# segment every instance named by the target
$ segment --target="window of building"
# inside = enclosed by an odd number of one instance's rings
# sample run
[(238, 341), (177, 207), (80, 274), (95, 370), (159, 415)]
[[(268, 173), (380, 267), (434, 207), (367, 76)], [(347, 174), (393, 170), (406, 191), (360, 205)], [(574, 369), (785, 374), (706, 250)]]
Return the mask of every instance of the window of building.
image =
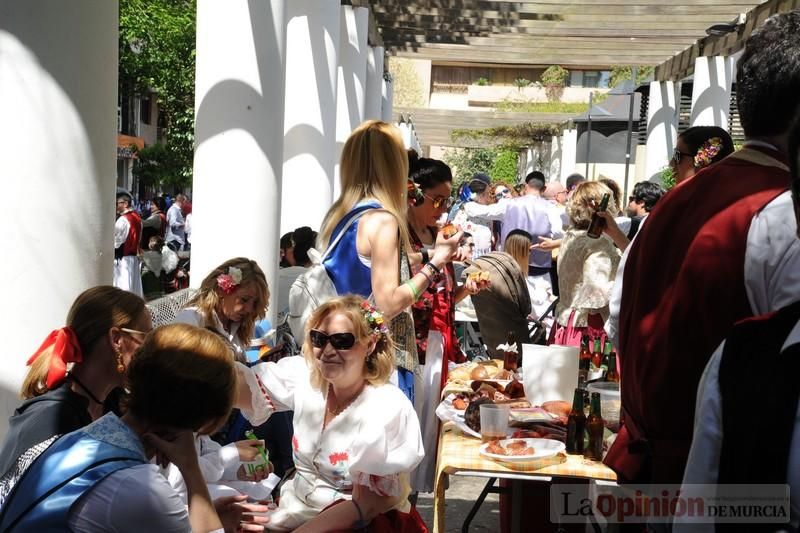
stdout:
[(151, 122), (151, 112), (152, 102), (150, 96), (145, 97), (141, 97), (140, 102), (140, 120), (142, 124), (149, 125)]

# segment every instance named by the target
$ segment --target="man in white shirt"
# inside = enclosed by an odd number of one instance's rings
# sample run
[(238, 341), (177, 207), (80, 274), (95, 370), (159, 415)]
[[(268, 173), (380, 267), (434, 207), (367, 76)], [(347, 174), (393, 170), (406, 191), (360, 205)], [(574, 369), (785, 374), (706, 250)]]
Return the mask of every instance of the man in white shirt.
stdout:
[(143, 288), (141, 278), (141, 270), (139, 254), (142, 229), (142, 220), (136, 211), (131, 208), (131, 198), (125, 192), (117, 195), (116, 206), (118, 217), (115, 223), (114, 243), (115, 249), (115, 255), (113, 275), (113, 283), (115, 287), (132, 292), (143, 297)]
[(182, 194), (178, 194), (167, 212), (167, 228), (165, 240), (166, 244), (176, 251), (183, 249), (186, 243), (185, 236), (185, 220), (182, 213), (182, 207), (186, 197)]

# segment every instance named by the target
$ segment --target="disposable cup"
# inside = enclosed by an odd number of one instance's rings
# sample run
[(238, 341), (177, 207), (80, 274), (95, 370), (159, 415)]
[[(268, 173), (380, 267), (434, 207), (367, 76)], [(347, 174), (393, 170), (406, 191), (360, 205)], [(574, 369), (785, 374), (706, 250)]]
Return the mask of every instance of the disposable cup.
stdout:
[(505, 406), (501, 406), (493, 404), (482, 404), (480, 407), (481, 435), (483, 442), (505, 439), (507, 435), (510, 409)]

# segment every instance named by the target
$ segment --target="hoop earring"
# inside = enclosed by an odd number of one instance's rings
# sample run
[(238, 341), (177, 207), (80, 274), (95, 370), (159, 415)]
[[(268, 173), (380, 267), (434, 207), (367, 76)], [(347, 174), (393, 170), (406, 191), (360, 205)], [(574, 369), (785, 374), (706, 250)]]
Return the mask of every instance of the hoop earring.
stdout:
[(116, 355), (116, 359), (117, 365), (116, 369), (119, 374), (124, 374), (126, 370), (126, 366), (124, 363), (123, 358), (121, 352), (117, 348)]

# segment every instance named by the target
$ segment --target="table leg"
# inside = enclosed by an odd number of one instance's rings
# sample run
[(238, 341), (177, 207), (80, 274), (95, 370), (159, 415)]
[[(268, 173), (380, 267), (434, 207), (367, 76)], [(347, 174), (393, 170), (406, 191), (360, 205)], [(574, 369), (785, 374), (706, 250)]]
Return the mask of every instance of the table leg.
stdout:
[(496, 481), (496, 478), (489, 478), (486, 484), (478, 498), (473, 505), (464, 521), (462, 525), (462, 533), (468, 533), (470, 523), (474, 518), (489, 492), (495, 493), (499, 493), (500, 489), (492, 489)]
[(511, 533), (521, 533), (521, 518), (522, 496), (522, 482), (516, 479), (512, 479), (511, 482), (512, 512), (511, 529)]
[(441, 471), (435, 483), (433, 505), (433, 533), (445, 533), (445, 493), (447, 486), (447, 474)]

